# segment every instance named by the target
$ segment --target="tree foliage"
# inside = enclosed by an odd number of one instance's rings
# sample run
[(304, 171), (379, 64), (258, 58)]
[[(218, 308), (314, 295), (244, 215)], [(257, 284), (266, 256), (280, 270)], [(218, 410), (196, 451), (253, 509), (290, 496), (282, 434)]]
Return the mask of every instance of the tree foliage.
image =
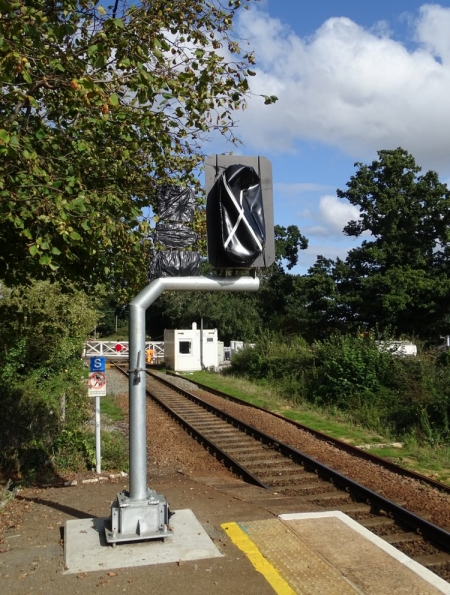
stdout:
[(296, 225), (291, 225), (286, 228), (279, 225), (274, 226), (275, 242), (275, 247), (277, 264), (280, 269), (282, 268), (282, 262), (286, 260), (286, 266), (289, 271), (297, 264), (299, 251), (307, 249), (308, 245), (308, 239), (304, 236)]
[[(193, 321), (199, 323), (202, 318), (205, 328), (217, 328), (220, 339), (226, 341), (235, 340), (254, 341), (264, 328), (293, 332), (296, 328), (294, 311), (295, 307), (290, 296), (293, 292), (295, 277), (285, 272), (283, 268), (283, 261), (290, 270), (297, 263), (299, 250), (306, 249), (308, 242), (297, 226), (292, 225), (287, 228), (275, 225), (275, 238), (276, 262), (261, 275), (261, 290), (255, 294), (235, 293), (190, 293), (165, 292), (147, 313), (148, 328), (152, 337), (162, 338), (164, 328), (190, 328)], [(211, 265), (205, 265), (206, 270)]]
[[(356, 221), (350, 221), (344, 230), (347, 235), (364, 238), (360, 246), (351, 250), (345, 260), (327, 261), (319, 259), (309, 274), (309, 285), (316, 292), (317, 300), (311, 295), (310, 310), (320, 311), (343, 327), (368, 327), (391, 328), (398, 334), (414, 335), (425, 338), (438, 338), (441, 333), (449, 331), (450, 255), (450, 193), (447, 186), (439, 181), (438, 175), (431, 170), (423, 174), (412, 156), (404, 149), (378, 151), (378, 158), (369, 165), (357, 162), (358, 171), (351, 178), (345, 191), (338, 190), (337, 195), (360, 209), (360, 218)], [(366, 240), (369, 231), (371, 238)]]
[[(57, 271), (60, 276), (92, 283), (116, 277), (141, 288), (147, 266), (146, 236), (148, 231), (141, 209), (153, 204), (156, 183), (183, 181), (183, 185), (196, 183), (194, 172), (202, 158), (200, 142), (208, 131), (217, 130), (235, 142), (233, 112), (244, 107), (255, 56), (242, 50), (231, 34), (233, 19), (242, 1), (232, 0), (227, 7), (201, 0), (144, 0), (133, 6), (119, 0), (109, 9), (96, 0), (0, 0), (0, 77), (2, 92), (0, 113), (0, 275), (10, 286), (31, 277), (44, 279)], [(276, 99), (265, 97), (266, 104)]]
[(81, 353), (86, 336), (96, 323), (97, 317), (92, 300), (83, 292), (56, 282), (36, 281), (25, 287), (18, 286), (11, 290), (1, 286), (0, 315), (0, 380), (2, 387), (2, 415), (0, 419), (0, 467), (18, 473), (22, 473), (32, 468), (36, 469), (51, 460), (53, 454), (54, 440), (63, 432), (78, 432), (87, 416), (86, 387), (80, 381), (82, 370)]
[(152, 306), (147, 312), (147, 331), (152, 338), (163, 339), (164, 329), (182, 328), (191, 328), (193, 321), (200, 328), (202, 318), (204, 328), (218, 328), (219, 339), (227, 344), (232, 340), (253, 341), (259, 333), (261, 323), (256, 306), (258, 294), (249, 293), (205, 292), (165, 292)]

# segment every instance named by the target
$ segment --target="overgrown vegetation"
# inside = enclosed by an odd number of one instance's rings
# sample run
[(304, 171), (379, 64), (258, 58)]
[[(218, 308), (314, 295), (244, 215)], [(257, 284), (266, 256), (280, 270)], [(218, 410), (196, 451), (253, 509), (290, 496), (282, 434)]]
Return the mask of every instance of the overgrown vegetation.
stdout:
[(95, 325), (97, 314), (92, 301), (87, 295), (67, 285), (40, 281), (25, 287), (16, 287), (13, 291), (1, 286), (2, 296), (0, 303), (0, 380), (2, 387), (2, 414), (0, 418), (0, 468), (12, 476), (30, 478), (39, 470), (46, 469), (49, 473), (54, 472), (54, 455), (63, 451), (75, 437), (78, 444), (84, 441), (82, 429), (84, 423), (88, 418), (88, 406), (86, 396), (86, 385), (82, 382), (83, 370), (81, 356), (84, 341), (88, 333)]
[(0, 488), (0, 513), (2, 509), (7, 504), (14, 499), (17, 490), (13, 488), (11, 480), (8, 480), (4, 486)]
[(277, 392), (293, 405), (308, 403), (344, 412), (353, 420), (376, 432), (389, 433), (393, 438), (403, 440), (406, 436), (413, 437), (418, 441), (437, 446), (445, 444), (450, 438), (450, 368), (447, 355), (421, 351), (417, 357), (408, 358), (396, 356), (380, 348), (375, 340), (348, 335), (334, 335), (327, 339), (309, 345), (300, 338), (283, 339), (274, 335), (265, 335), (255, 346), (237, 353), (233, 358), (231, 373), (245, 377), (257, 382), (277, 387)]

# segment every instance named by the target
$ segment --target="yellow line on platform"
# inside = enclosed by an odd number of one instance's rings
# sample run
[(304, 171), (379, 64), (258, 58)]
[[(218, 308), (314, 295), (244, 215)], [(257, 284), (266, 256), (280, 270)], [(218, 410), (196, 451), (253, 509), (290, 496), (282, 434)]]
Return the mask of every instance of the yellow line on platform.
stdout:
[(241, 528), (235, 522), (222, 524), (221, 526), (228, 535), (232, 541), (248, 558), (256, 570), (262, 574), (266, 579), (278, 595), (296, 595), (287, 582), (283, 579), (275, 568), (261, 553), (255, 544)]

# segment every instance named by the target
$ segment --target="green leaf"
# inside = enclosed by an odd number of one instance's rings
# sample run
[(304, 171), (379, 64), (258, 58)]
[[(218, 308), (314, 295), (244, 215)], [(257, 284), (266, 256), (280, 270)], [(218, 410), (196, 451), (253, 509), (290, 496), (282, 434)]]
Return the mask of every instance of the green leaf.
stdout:
[(117, 28), (124, 29), (125, 27), (123, 20), (119, 18), (114, 18), (116, 19), (111, 19), (111, 21)]
[(109, 101), (112, 106), (117, 106), (119, 103), (119, 99), (117, 95), (117, 94), (114, 93), (110, 96)]
[(2, 129), (0, 129), (0, 141), (1, 141), (6, 144), (8, 144), (10, 140), (10, 136), (8, 132), (6, 130)]
[(88, 55), (91, 56), (97, 53), (98, 51), (98, 45), (96, 44), (93, 45), (88, 47), (87, 52)]
[(36, 244), (34, 244), (29, 247), (29, 251), (32, 256), (36, 255), (39, 251), (39, 250)]

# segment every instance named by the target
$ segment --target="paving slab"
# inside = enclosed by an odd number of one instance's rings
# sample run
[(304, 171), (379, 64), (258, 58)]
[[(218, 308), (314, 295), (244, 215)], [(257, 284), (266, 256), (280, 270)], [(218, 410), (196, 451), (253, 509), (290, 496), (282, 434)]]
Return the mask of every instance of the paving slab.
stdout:
[(318, 555), (365, 595), (385, 595), (391, 593), (397, 595), (436, 595), (441, 594), (450, 595), (450, 584), (401, 552), (342, 512), (332, 511), (317, 513), (285, 514), (279, 517), (285, 526)]

